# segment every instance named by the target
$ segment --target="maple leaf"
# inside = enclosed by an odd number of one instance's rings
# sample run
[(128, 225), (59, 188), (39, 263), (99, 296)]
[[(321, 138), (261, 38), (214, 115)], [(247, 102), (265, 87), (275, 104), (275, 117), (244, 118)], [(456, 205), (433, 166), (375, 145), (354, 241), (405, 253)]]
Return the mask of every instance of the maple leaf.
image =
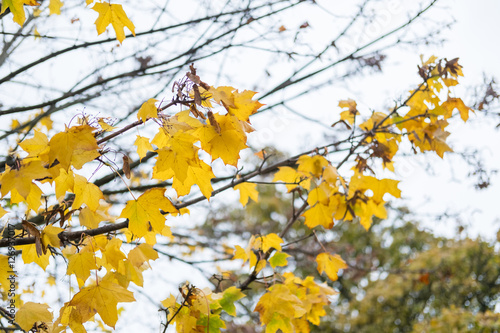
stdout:
[(60, 15), (61, 13), (61, 8), (64, 4), (62, 1), (58, 0), (50, 0), (49, 5), (49, 15), (54, 15), (52, 14)]
[(105, 277), (98, 285), (84, 288), (77, 293), (69, 303), (70, 306), (74, 306), (84, 322), (91, 318), (95, 313), (99, 314), (104, 323), (109, 326), (114, 328), (115, 325), (118, 318), (117, 309), (117, 303), (122, 302), (131, 302), (135, 301), (133, 293), (115, 283), (109, 278)]
[(311, 156), (305, 155), (301, 155), (297, 161), (298, 167), (298, 171), (304, 172), (304, 173), (313, 175), (315, 177), (319, 178), (322, 174), (325, 167), (329, 165), (328, 160), (324, 157), (320, 155)]
[(85, 282), (91, 273), (90, 271), (98, 268), (94, 252), (81, 252), (70, 255), (68, 259), (67, 275), (75, 274), (77, 278), (80, 288)]
[(48, 304), (43, 304), (31, 302), (25, 302), (17, 312), (15, 318), (16, 323), (25, 331), (30, 331), (34, 324), (38, 322), (42, 322), (47, 324), (52, 322), (53, 317), (52, 313), (48, 310), (49, 308)]
[(317, 203), (312, 207), (307, 210), (301, 215), (305, 217), (305, 225), (312, 229), (313, 228), (321, 224), (324, 228), (328, 229), (332, 228), (334, 224), (333, 219), (333, 215), (335, 211), (334, 207), (329, 205), (325, 205), (320, 203)]
[(70, 128), (66, 127), (65, 131), (57, 134), (53, 136), (49, 143), (50, 148), (49, 157), (49, 164), (53, 164), (55, 160), (59, 161), (61, 167), (67, 170), (71, 164), (77, 169), (81, 169), (84, 164), (100, 156), (99, 149), (97, 142), (93, 133), (95, 129), (88, 125), (79, 125)]
[(119, 269), (120, 265), (120, 263), (124, 259), (126, 259), (126, 256), (120, 249), (123, 242), (120, 239), (114, 238), (108, 242), (103, 252), (103, 259), (105, 259), (106, 263), (107, 264), (111, 265), (114, 269)]
[(249, 116), (256, 113), (258, 109), (264, 105), (257, 101), (252, 99), (256, 92), (245, 90), (239, 94), (238, 90), (233, 92), (234, 103), (234, 107), (228, 105), (226, 106), (228, 110), (229, 114), (235, 115), (238, 119), (245, 122), (249, 122)]
[(169, 199), (164, 196), (165, 188), (152, 188), (143, 193), (137, 200), (128, 201), (126, 206), (122, 211), (119, 218), (129, 218), (129, 230), (137, 237), (143, 237), (148, 232), (149, 224), (157, 232), (161, 232), (165, 224), (165, 216), (160, 212), (178, 212)]
[(48, 151), (49, 151), (48, 140), (47, 136), (43, 133), (35, 129), (34, 137), (29, 139), (23, 140), (19, 145), (22, 149), (28, 153), (28, 157), (39, 157), (44, 160), (40, 155), (47, 155)]
[(154, 149), (151, 144), (148, 138), (137, 135), (137, 137), (134, 143), (135, 146), (137, 146), (137, 152), (141, 160), (145, 157), (148, 151), (154, 151)]
[(20, 166), (19, 170), (11, 169), (8, 165), (0, 180), (1, 187), (0, 191), (3, 196), (15, 189), (19, 195), (26, 199), (32, 190), (32, 181), (35, 179), (41, 179), (50, 176), (50, 173), (45, 169), (40, 160), (36, 160)]
[(101, 3), (97, 3), (91, 8), (99, 13), (99, 17), (97, 18), (95, 22), (98, 35), (102, 34), (106, 29), (106, 28), (110, 23), (112, 25), (117, 37), (117, 40), (121, 43), (125, 38), (124, 27), (127, 27), (132, 33), (135, 37), (135, 28), (134, 24), (130, 21), (123, 9), (122, 5), (114, 4), (110, 4), (106, 2)]
[(291, 256), (283, 252), (276, 252), (269, 260), (269, 262), (272, 268), (274, 269), (277, 267), (287, 266), (288, 264), (287, 258)]
[(256, 237), (255, 240), (254, 247), (256, 248), (260, 248), (263, 252), (267, 252), (269, 249), (274, 248), (279, 251), (281, 251), (281, 245), (279, 244), (283, 243), (283, 239), (276, 234), (272, 233), (264, 236)]
[(258, 202), (258, 192), (256, 189), (256, 185), (258, 184), (245, 182), (234, 186), (234, 190), (239, 190), (240, 194), (240, 202), (242, 206), (246, 206), (248, 202), (248, 199), (251, 198), (254, 202)]
[(328, 277), (331, 281), (336, 281), (338, 278), (338, 271), (341, 269), (345, 269), (349, 266), (345, 263), (339, 255), (332, 255), (328, 253), (320, 253), (316, 258), (318, 272), (321, 274), (325, 272)]
[[(149, 118), (157, 118), (158, 116), (158, 110), (155, 104), (155, 103), (159, 101), (153, 98), (152, 98), (145, 102), (144, 102), (138, 112), (137, 116), (138, 120), (142, 120), (144, 123)], [(97, 3), (96, 6), (98, 5)]]
[(217, 103), (225, 106), (226, 107), (235, 107), (234, 101), (235, 97), (232, 92), (236, 89), (235, 88), (228, 86), (221, 86), (216, 88), (212, 87), (211, 86), (208, 92), (212, 95), (211, 98)]
[(458, 110), (463, 121), (465, 122), (468, 120), (469, 116), (469, 111), (475, 112), (471, 109), (472, 108), (467, 107), (462, 100), (463, 99), (457, 98), (453, 98), (449, 97), (441, 106), (447, 111), (445, 118), (448, 118), (452, 116), (452, 113), (455, 108), (458, 109)]
[(277, 182), (280, 181), (284, 182), (288, 192), (290, 192), (296, 188), (300, 185), (302, 187), (306, 189), (310, 188), (311, 181), (303, 172), (299, 172), (291, 167), (279, 167), (279, 171), (274, 174), (273, 182)]
[(17, 23), (21, 26), (23, 25), (26, 19), (24, 7), (24, 1), (22, 0), (2, 0), (0, 14), (2, 14), (9, 8), (11, 13), (13, 14), (13, 21)]
[(48, 252), (39, 256), (37, 253), (36, 246), (35, 244), (31, 244), (20, 247), (22, 250), (22, 258), (24, 263), (26, 264), (34, 262), (38, 265), (45, 271), (45, 270), (49, 263), (50, 255), (50, 251), (46, 251)]
[(80, 224), (81, 226), (85, 226), (90, 229), (92, 229), (97, 228), (100, 222), (105, 220), (106, 216), (97, 210), (96, 211), (92, 211), (89, 207), (84, 207), (84, 208), (80, 210), (79, 219)]
[(236, 301), (247, 296), (243, 293), (242, 293), (240, 289), (234, 286), (232, 286), (228, 288), (222, 293), (222, 298), (218, 300), (219, 305), (220, 305), (225, 312), (232, 316), (236, 316), (236, 308), (234, 304)]
[(49, 245), (58, 248), (60, 247), (60, 240), (58, 236), (58, 234), (64, 231), (64, 229), (63, 228), (55, 227), (52, 225), (47, 225), (42, 231), (41, 235), (41, 239), (44, 246), (46, 247)]
[(99, 208), (99, 203), (100, 199), (104, 199), (102, 191), (95, 184), (88, 182), (86, 178), (79, 175), (75, 175), (74, 182), (74, 188), (75, 198), (73, 204), (73, 209), (79, 209), (84, 202), (90, 210), (95, 211)]
[(352, 125), (354, 124), (355, 118), (356, 116), (360, 114), (358, 110), (357, 109), (357, 104), (354, 100), (350, 99), (346, 100), (343, 100), (339, 101), (338, 106), (342, 108), (346, 108), (349, 110), (346, 110), (342, 111), (340, 115), (340, 119), (346, 121)]
[(67, 191), (72, 192), (74, 191), (74, 184), (75, 176), (71, 170), (69, 169), (67, 173), (66, 170), (62, 168), (60, 168), (59, 172), (60, 172), (58, 176), (54, 179), (55, 185), (55, 191), (57, 200), (60, 202), (65, 199), (65, 195)]
[(10, 202), (13, 204), (24, 202), (28, 207), (30, 209), (36, 212), (42, 203), (41, 198), (42, 192), (40, 188), (35, 184), (31, 182), (30, 190), (28, 196), (25, 198), (19, 194), (16, 188), (11, 190), (11, 195)]
[(186, 179), (182, 182), (176, 177), (173, 181), (172, 187), (176, 190), (178, 196), (188, 195), (192, 186), (196, 184), (200, 189), (203, 195), (208, 199), (211, 197), (213, 189), (211, 182), (211, 179), (216, 178), (210, 166), (202, 161), (200, 161), (198, 165), (189, 165), (187, 171), (187, 175)]
[(144, 243), (137, 246), (129, 252), (128, 257), (129, 261), (136, 267), (138, 268), (145, 264), (149, 265), (148, 262), (150, 260), (155, 260), (159, 258), (157, 251), (150, 245)]
[[(260, 298), (253, 312), (259, 312), (262, 325), (267, 325), (274, 319), (276, 320), (276, 314), (279, 314), (281, 318), (296, 318), (302, 316), (306, 311), (301, 305), (301, 301), (296, 295), (292, 294), (288, 287), (279, 283), (267, 289), (269, 291)], [(276, 326), (276, 329), (279, 328), (283, 330), (282, 326)], [(288, 329), (287, 324), (283, 329)]]
[(246, 141), (246, 136), (238, 119), (228, 114), (222, 116), (218, 114), (214, 114), (215, 119), (220, 127), (220, 133), (212, 125), (206, 125), (199, 128), (196, 133), (200, 140), (202, 149), (209, 153), (212, 157), (212, 161), (220, 157), (226, 165), (232, 165), (236, 167), (239, 159), (239, 154), (242, 149), (247, 148)]

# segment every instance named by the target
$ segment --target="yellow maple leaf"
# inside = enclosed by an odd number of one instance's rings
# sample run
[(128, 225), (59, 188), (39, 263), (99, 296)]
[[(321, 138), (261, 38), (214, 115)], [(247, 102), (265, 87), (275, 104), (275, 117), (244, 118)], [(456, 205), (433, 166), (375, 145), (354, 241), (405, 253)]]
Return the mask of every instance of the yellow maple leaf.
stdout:
[(280, 252), (282, 248), (280, 244), (283, 243), (283, 239), (278, 236), (278, 235), (274, 233), (270, 233), (270, 234), (264, 236), (256, 237), (255, 240), (253, 247), (257, 249), (261, 249), (263, 252), (267, 252), (269, 249), (273, 248)]
[(117, 303), (122, 302), (133, 302), (135, 299), (132, 292), (115, 283), (109, 278), (105, 278), (96, 285), (84, 288), (77, 293), (69, 303), (70, 306), (74, 306), (76, 311), (80, 314), (83, 323), (95, 315), (95, 313), (99, 314), (104, 323), (109, 326), (114, 328), (115, 325), (118, 318), (117, 307)]
[(338, 279), (338, 271), (341, 269), (345, 269), (349, 266), (345, 263), (339, 255), (332, 255), (328, 253), (320, 253), (316, 258), (318, 273), (322, 274), (324, 271), (330, 280), (335, 281)]
[(240, 120), (245, 122), (249, 122), (249, 116), (256, 113), (258, 109), (264, 105), (264, 104), (252, 99), (256, 92), (246, 90), (240, 93), (237, 91), (233, 91), (234, 101), (234, 107), (230, 106), (227, 108), (229, 113), (236, 116)]
[(462, 120), (465, 122), (468, 120), (469, 116), (469, 111), (475, 112), (471, 109), (472, 108), (467, 107), (462, 100), (463, 99), (457, 98), (451, 98), (449, 97), (441, 106), (447, 111), (444, 118), (448, 118), (452, 116), (452, 113), (455, 108), (458, 109), (459, 112)]
[(151, 245), (143, 243), (137, 246), (129, 252), (128, 257), (129, 260), (135, 267), (140, 268), (143, 264), (149, 265), (149, 260), (155, 260), (159, 258), (157, 251)]
[(313, 228), (321, 224), (324, 228), (328, 229), (332, 228), (334, 224), (333, 217), (335, 210), (333, 206), (323, 204), (319, 202), (312, 207), (308, 209), (301, 215), (305, 217), (305, 225), (312, 229)]
[(310, 174), (318, 178), (322, 175), (324, 168), (329, 165), (328, 160), (324, 157), (320, 155), (311, 156), (305, 155), (301, 155), (297, 161), (298, 167), (298, 171), (301, 171), (307, 174)]
[(164, 196), (165, 188), (152, 188), (143, 193), (137, 200), (128, 201), (126, 206), (122, 211), (119, 218), (129, 218), (129, 230), (137, 237), (143, 237), (148, 231), (149, 225), (158, 233), (163, 230), (165, 223), (165, 216), (160, 212), (177, 212), (177, 210), (170, 201), (169, 199)]
[(288, 192), (290, 192), (294, 189), (298, 187), (299, 185), (305, 189), (309, 189), (311, 181), (303, 172), (299, 172), (291, 167), (279, 167), (279, 171), (275, 173), (273, 180), (275, 182), (281, 181), (287, 183), (286, 186)]
[(356, 191), (361, 191), (363, 194), (366, 190), (370, 190), (374, 193), (371, 197), (376, 204), (383, 202), (383, 197), (387, 192), (396, 198), (400, 198), (401, 194), (401, 190), (397, 189), (398, 181), (391, 179), (382, 179), (380, 180), (374, 177), (361, 175), (357, 173), (352, 176), (349, 185), (349, 189), (348, 198), (352, 198)]
[(239, 159), (239, 154), (242, 149), (247, 148), (246, 141), (246, 135), (239, 120), (235, 117), (228, 114), (222, 116), (218, 114), (214, 114), (214, 118), (220, 127), (220, 131), (217, 131), (215, 127), (211, 125), (205, 125), (197, 129), (196, 133), (200, 140), (202, 149), (209, 153), (212, 157), (212, 160), (219, 158), (227, 165), (232, 165), (236, 167)]
[(52, 313), (48, 310), (49, 308), (48, 304), (43, 304), (31, 302), (25, 302), (17, 312), (15, 318), (16, 323), (25, 331), (29, 331), (33, 326), (36, 322), (42, 322), (48, 324), (52, 322), (53, 317)]
[(90, 229), (92, 229), (97, 228), (100, 222), (105, 220), (106, 218), (105, 214), (104, 214), (98, 210), (94, 211), (93, 211), (88, 207), (84, 207), (84, 208), (80, 210), (79, 219), (80, 225), (85, 226)]
[(118, 270), (121, 262), (126, 259), (126, 255), (121, 251), (122, 240), (116, 238), (112, 238), (108, 243), (105, 248), (103, 252), (103, 259), (105, 259), (105, 268), (109, 271), (108, 265)]
[(211, 167), (203, 161), (199, 161), (198, 165), (189, 165), (187, 171), (187, 176), (185, 180), (181, 182), (178, 177), (174, 177), (172, 186), (176, 191), (178, 196), (183, 196), (189, 194), (190, 190), (193, 185), (197, 185), (204, 196), (208, 199), (211, 197), (213, 189), (211, 182), (211, 179), (215, 178), (214, 174)]
[(73, 192), (74, 186), (74, 182), (75, 176), (71, 170), (71, 169), (66, 172), (66, 170), (62, 168), (60, 168), (60, 172), (58, 176), (54, 179), (55, 185), (55, 189), (56, 197), (59, 202), (63, 202), (61, 201), (64, 200), (66, 192), (69, 191), (69, 192)]
[(247, 206), (248, 201), (250, 197), (254, 202), (258, 202), (258, 192), (256, 189), (256, 185), (258, 184), (252, 183), (244, 182), (234, 186), (234, 190), (239, 190), (240, 194), (240, 202), (243, 206)]
[(2, 0), (0, 14), (2, 14), (9, 8), (11, 13), (13, 14), (13, 21), (17, 23), (21, 26), (23, 25), (26, 19), (24, 7), (24, 1), (22, 0)]
[[(138, 112), (137, 116), (138, 120), (142, 120), (144, 123), (149, 118), (157, 118), (158, 116), (158, 110), (155, 104), (155, 103), (159, 101), (153, 98), (152, 98), (147, 101), (143, 103)], [(97, 3), (96, 6), (98, 5)]]
[(50, 255), (50, 251), (46, 251), (48, 252), (39, 256), (38, 256), (35, 244), (30, 244), (28, 245), (20, 246), (19, 249), (22, 249), (22, 258), (24, 263), (26, 264), (34, 262), (38, 265), (45, 271), (45, 270), (49, 263)]
[(235, 88), (228, 86), (221, 86), (216, 88), (211, 86), (208, 92), (212, 95), (211, 98), (217, 103), (223, 105), (227, 107), (235, 107), (234, 102), (234, 97), (233, 92)]
[(123, 9), (122, 5), (114, 4), (110, 4), (106, 2), (101, 3), (97, 3), (91, 8), (99, 13), (99, 17), (97, 18), (95, 22), (98, 35), (102, 34), (106, 29), (106, 28), (110, 23), (112, 25), (117, 37), (117, 40), (121, 43), (125, 38), (124, 27), (127, 27), (132, 33), (135, 37), (135, 28), (134, 24), (130, 21)]
[[(292, 293), (288, 287), (282, 284), (276, 284), (271, 287), (268, 290), (259, 300), (253, 312), (259, 312), (262, 325), (267, 325), (276, 320), (276, 316), (279, 315), (280, 319), (288, 318), (288, 321), (293, 318), (301, 317), (307, 311), (300, 305), (302, 303), (298, 297)], [(284, 329), (291, 333), (287, 325), (285, 327), (279, 326), (276, 328)]]
[(74, 182), (74, 188), (75, 198), (72, 207), (76, 209), (80, 208), (82, 204), (86, 204), (89, 209), (96, 211), (99, 207), (99, 203), (100, 199), (104, 199), (102, 191), (95, 184), (88, 182), (86, 178), (80, 175), (75, 175)]
[(93, 133), (95, 129), (88, 125), (79, 125), (70, 128), (66, 127), (65, 131), (57, 134), (53, 136), (49, 143), (50, 148), (49, 157), (49, 164), (52, 164), (55, 160), (59, 161), (61, 167), (67, 170), (71, 164), (77, 169), (81, 169), (84, 164), (100, 156), (98, 151), (99, 147)]
[(18, 194), (26, 200), (32, 189), (32, 181), (35, 179), (41, 179), (50, 176), (50, 173), (45, 169), (40, 160), (36, 160), (20, 166), (19, 170), (12, 169), (7, 167), (0, 180), (1, 187), (0, 192), (2, 197), (14, 189), (18, 191)]
[(50, 0), (49, 5), (49, 15), (54, 15), (52, 14), (60, 15), (61, 13), (61, 8), (64, 4), (62, 1), (58, 0)]
[(23, 202), (27, 204), (28, 208), (36, 212), (37, 212), (42, 203), (41, 198), (42, 192), (40, 188), (35, 184), (31, 182), (29, 195), (25, 198), (19, 194), (16, 188), (11, 190), (11, 196), (10, 200), (12, 204), (15, 204)]
[(47, 136), (43, 133), (35, 129), (34, 137), (29, 139), (23, 140), (19, 145), (22, 149), (28, 153), (28, 157), (40, 157), (40, 155), (45, 154), (45, 155), (49, 152), (48, 140)]
[(52, 225), (48, 225), (42, 230), (41, 235), (42, 242), (46, 247), (49, 245), (58, 248), (60, 247), (60, 240), (58, 236), (59, 233), (64, 231), (64, 229), (63, 228), (55, 227)]
[(92, 270), (98, 269), (94, 252), (85, 252), (81, 251), (83, 252), (76, 253), (69, 256), (68, 260), (67, 275), (75, 274), (77, 278), (80, 288), (85, 282), (90, 275)]
[(340, 115), (342, 117), (339, 119), (346, 121), (352, 125), (354, 124), (355, 117), (360, 114), (358, 110), (357, 109), (357, 104), (354, 100), (350, 99), (346, 100), (340, 100), (338, 106), (341, 108), (347, 108), (347, 110), (342, 111)]
[(137, 137), (134, 143), (134, 144), (137, 148), (137, 152), (141, 160), (144, 156), (145, 157), (148, 151), (154, 151), (154, 149), (151, 144), (148, 138), (137, 135)]

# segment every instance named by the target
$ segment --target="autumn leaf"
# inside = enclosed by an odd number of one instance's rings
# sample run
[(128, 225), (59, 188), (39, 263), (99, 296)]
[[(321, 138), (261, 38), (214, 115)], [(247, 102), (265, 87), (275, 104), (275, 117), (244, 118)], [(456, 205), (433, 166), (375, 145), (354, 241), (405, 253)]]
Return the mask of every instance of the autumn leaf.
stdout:
[(210, 97), (217, 103), (223, 105), (226, 107), (235, 107), (234, 102), (235, 96), (234, 98), (233, 91), (236, 90), (232, 87), (226, 86), (219, 86), (221, 87), (213, 88), (215, 87), (210, 87), (209, 92), (212, 96)]
[(234, 286), (232, 286), (223, 291), (222, 298), (218, 301), (223, 310), (227, 313), (232, 316), (236, 316), (236, 308), (234, 304), (237, 301), (242, 298), (246, 296), (245, 294), (241, 292), (241, 290)]
[(102, 34), (106, 29), (106, 28), (110, 23), (112, 25), (117, 37), (117, 40), (121, 43), (125, 38), (124, 27), (127, 27), (132, 33), (135, 37), (135, 28), (134, 24), (130, 21), (123, 9), (122, 5), (116, 4), (110, 4), (106, 2), (101, 3), (97, 3), (91, 8), (99, 13), (99, 17), (96, 19), (95, 23), (98, 35)]
[(49, 225), (45, 226), (41, 233), (41, 239), (44, 246), (46, 247), (49, 245), (53, 247), (58, 248), (60, 247), (60, 240), (58, 236), (58, 234), (64, 231), (64, 229), (62, 228), (56, 227), (52, 225)]
[(61, 13), (61, 8), (64, 4), (62, 1), (58, 0), (50, 0), (49, 5), (49, 15), (54, 15), (52, 14), (60, 15)]
[(13, 14), (13, 21), (17, 23), (21, 26), (23, 25), (26, 19), (24, 7), (24, 1), (22, 0), (2, 0), (0, 14), (2, 14), (9, 8), (11, 13)]
[(35, 323), (40, 322), (47, 324), (51, 323), (53, 317), (52, 313), (48, 310), (49, 306), (45, 304), (36, 303), (32, 302), (28, 302), (23, 304), (16, 314), (15, 319), (16, 323), (25, 331), (30, 331)]
[(244, 182), (234, 186), (234, 190), (239, 190), (240, 194), (240, 202), (242, 206), (246, 206), (248, 202), (248, 199), (251, 198), (254, 202), (258, 202), (258, 192), (256, 189), (256, 185), (258, 184), (252, 183)]
[(311, 156), (305, 155), (301, 155), (297, 161), (298, 167), (298, 171), (301, 171), (307, 174), (310, 174), (318, 178), (322, 175), (324, 168), (329, 165), (328, 160), (324, 157), (320, 155)]
[(331, 281), (336, 281), (338, 278), (338, 271), (341, 269), (345, 269), (349, 266), (345, 263), (339, 255), (332, 255), (328, 253), (320, 253), (316, 258), (318, 272), (321, 274), (325, 272), (328, 277)]
[(321, 224), (324, 228), (329, 229), (333, 227), (334, 223), (333, 219), (333, 215), (335, 211), (334, 207), (325, 204), (317, 203), (312, 207), (308, 209), (301, 215), (305, 217), (305, 225), (312, 229), (313, 228)]
[(231, 116), (229, 114), (222, 116), (218, 114), (214, 114), (215, 119), (220, 128), (220, 133), (213, 127), (215, 126), (206, 125), (199, 128), (196, 133), (200, 140), (201, 144), (201, 148), (207, 152), (212, 156), (212, 161), (220, 157), (225, 164), (236, 166), (240, 156), (240, 151), (245, 148), (247, 148), (246, 141), (246, 136), (238, 119)]
[(9, 192), (14, 189), (26, 200), (32, 189), (32, 181), (36, 179), (40, 179), (51, 176), (50, 174), (39, 159), (28, 163), (23, 165), (17, 170), (7, 167), (0, 180), (1, 187), (0, 191), (3, 197)]
[(131, 263), (138, 268), (145, 264), (148, 265), (148, 260), (155, 260), (159, 258), (157, 251), (150, 245), (144, 243), (137, 246), (128, 253), (128, 258)]
[(85, 203), (90, 210), (95, 211), (99, 208), (99, 203), (100, 199), (105, 199), (100, 189), (95, 184), (88, 182), (86, 178), (79, 175), (75, 175), (74, 184), (74, 188), (75, 198), (73, 204), (73, 208), (77, 209), (81, 207), (81, 205)]
[[(137, 116), (138, 120), (142, 120), (144, 123), (149, 118), (157, 118), (158, 116), (158, 110), (155, 104), (158, 100), (152, 98), (145, 102), (144, 102), (138, 112)], [(96, 6), (98, 5), (97, 3)]]
[(50, 251), (47, 251), (46, 253), (39, 256), (37, 253), (36, 246), (35, 244), (31, 244), (23, 246), (19, 248), (22, 249), (22, 258), (24, 263), (26, 264), (31, 263), (35, 263), (40, 266), (43, 270), (45, 270), (49, 263), (50, 255), (51, 257)]
[(165, 216), (160, 212), (177, 212), (177, 210), (170, 201), (169, 199), (164, 196), (165, 188), (152, 188), (143, 193), (137, 200), (128, 201), (126, 206), (122, 211), (119, 218), (129, 218), (129, 230), (137, 237), (143, 237), (148, 232), (149, 224), (157, 232), (161, 232), (165, 224)]
[(55, 160), (59, 161), (61, 167), (67, 170), (71, 164), (73, 166), (77, 169), (81, 169), (84, 164), (100, 156), (99, 149), (97, 142), (93, 133), (95, 129), (88, 125), (79, 125), (70, 128), (66, 127), (65, 131), (57, 134), (53, 136), (49, 143), (50, 148), (49, 157), (49, 163), (52, 164)]
[(35, 129), (34, 133), (34, 137), (29, 139), (24, 140), (19, 144), (22, 149), (27, 152), (29, 157), (39, 157), (40, 155), (48, 153), (49, 149), (47, 136), (43, 133)]
[(269, 249), (273, 248), (279, 251), (282, 249), (280, 244), (283, 243), (283, 239), (276, 234), (275, 233), (271, 233), (269, 234), (264, 236), (256, 237), (256, 242), (255, 247), (260, 248), (263, 252), (267, 252)]
[(96, 314), (99, 314), (104, 323), (109, 326), (114, 328), (115, 325), (118, 318), (117, 303), (122, 302), (131, 302), (135, 301), (133, 293), (115, 283), (109, 278), (105, 278), (96, 285), (84, 288), (77, 293), (69, 303), (70, 306), (74, 306), (82, 318), (82, 322), (86, 321)]
[(252, 99), (256, 92), (246, 90), (240, 93), (237, 90), (233, 92), (234, 106), (227, 105), (228, 112), (233, 115), (234, 115), (240, 120), (245, 122), (249, 122), (249, 118), (251, 115), (256, 113), (258, 109), (264, 105), (256, 100)]
[(467, 107), (462, 100), (463, 99), (457, 98), (453, 98), (449, 97), (441, 106), (447, 111), (445, 118), (448, 118), (452, 116), (452, 113), (454, 109), (458, 109), (459, 112), (462, 120), (465, 122), (468, 120), (470, 111), (474, 112), (471, 108)]
[(141, 160), (145, 157), (148, 151), (153, 151), (154, 149), (151, 144), (148, 138), (137, 135), (134, 144), (137, 148), (137, 152)]
[(269, 260), (269, 262), (272, 268), (274, 269), (277, 267), (287, 266), (288, 264), (288, 262), (287, 258), (291, 256), (283, 252), (276, 252)]
[(67, 275), (75, 274), (78, 279), (79, 286), (82, 286), (83, 284), (91, 274), (91, 270), (94, 270), (98, 268), (96, 262), (95, 253), (91, 252), (78, 252), (80, 253), (73, 254), (69, 256), (68, 260)]
[(341, 108), (347, 108), (347, 110), (342, 111), (340, 115), (340, 119), (346, 121), (350, 124), (353, 125), (355, 120), (355, 117), (360, 114), (358, 110), (357, 109), (357, 104), (354, 100), (350, 99), (346, 100), (341, 100), (338, 105)]
[(299, 185), (305, 189), (309, 189), (311, 181), (307, 177), (303, 172), (298, 172), (294, 168), (290, 167), (279, 167), (279, 171), (274, 174), (273, 182), (281, 181), (287, 183), (286, 186), (288, 192), (290, 192), (299, 186)]

